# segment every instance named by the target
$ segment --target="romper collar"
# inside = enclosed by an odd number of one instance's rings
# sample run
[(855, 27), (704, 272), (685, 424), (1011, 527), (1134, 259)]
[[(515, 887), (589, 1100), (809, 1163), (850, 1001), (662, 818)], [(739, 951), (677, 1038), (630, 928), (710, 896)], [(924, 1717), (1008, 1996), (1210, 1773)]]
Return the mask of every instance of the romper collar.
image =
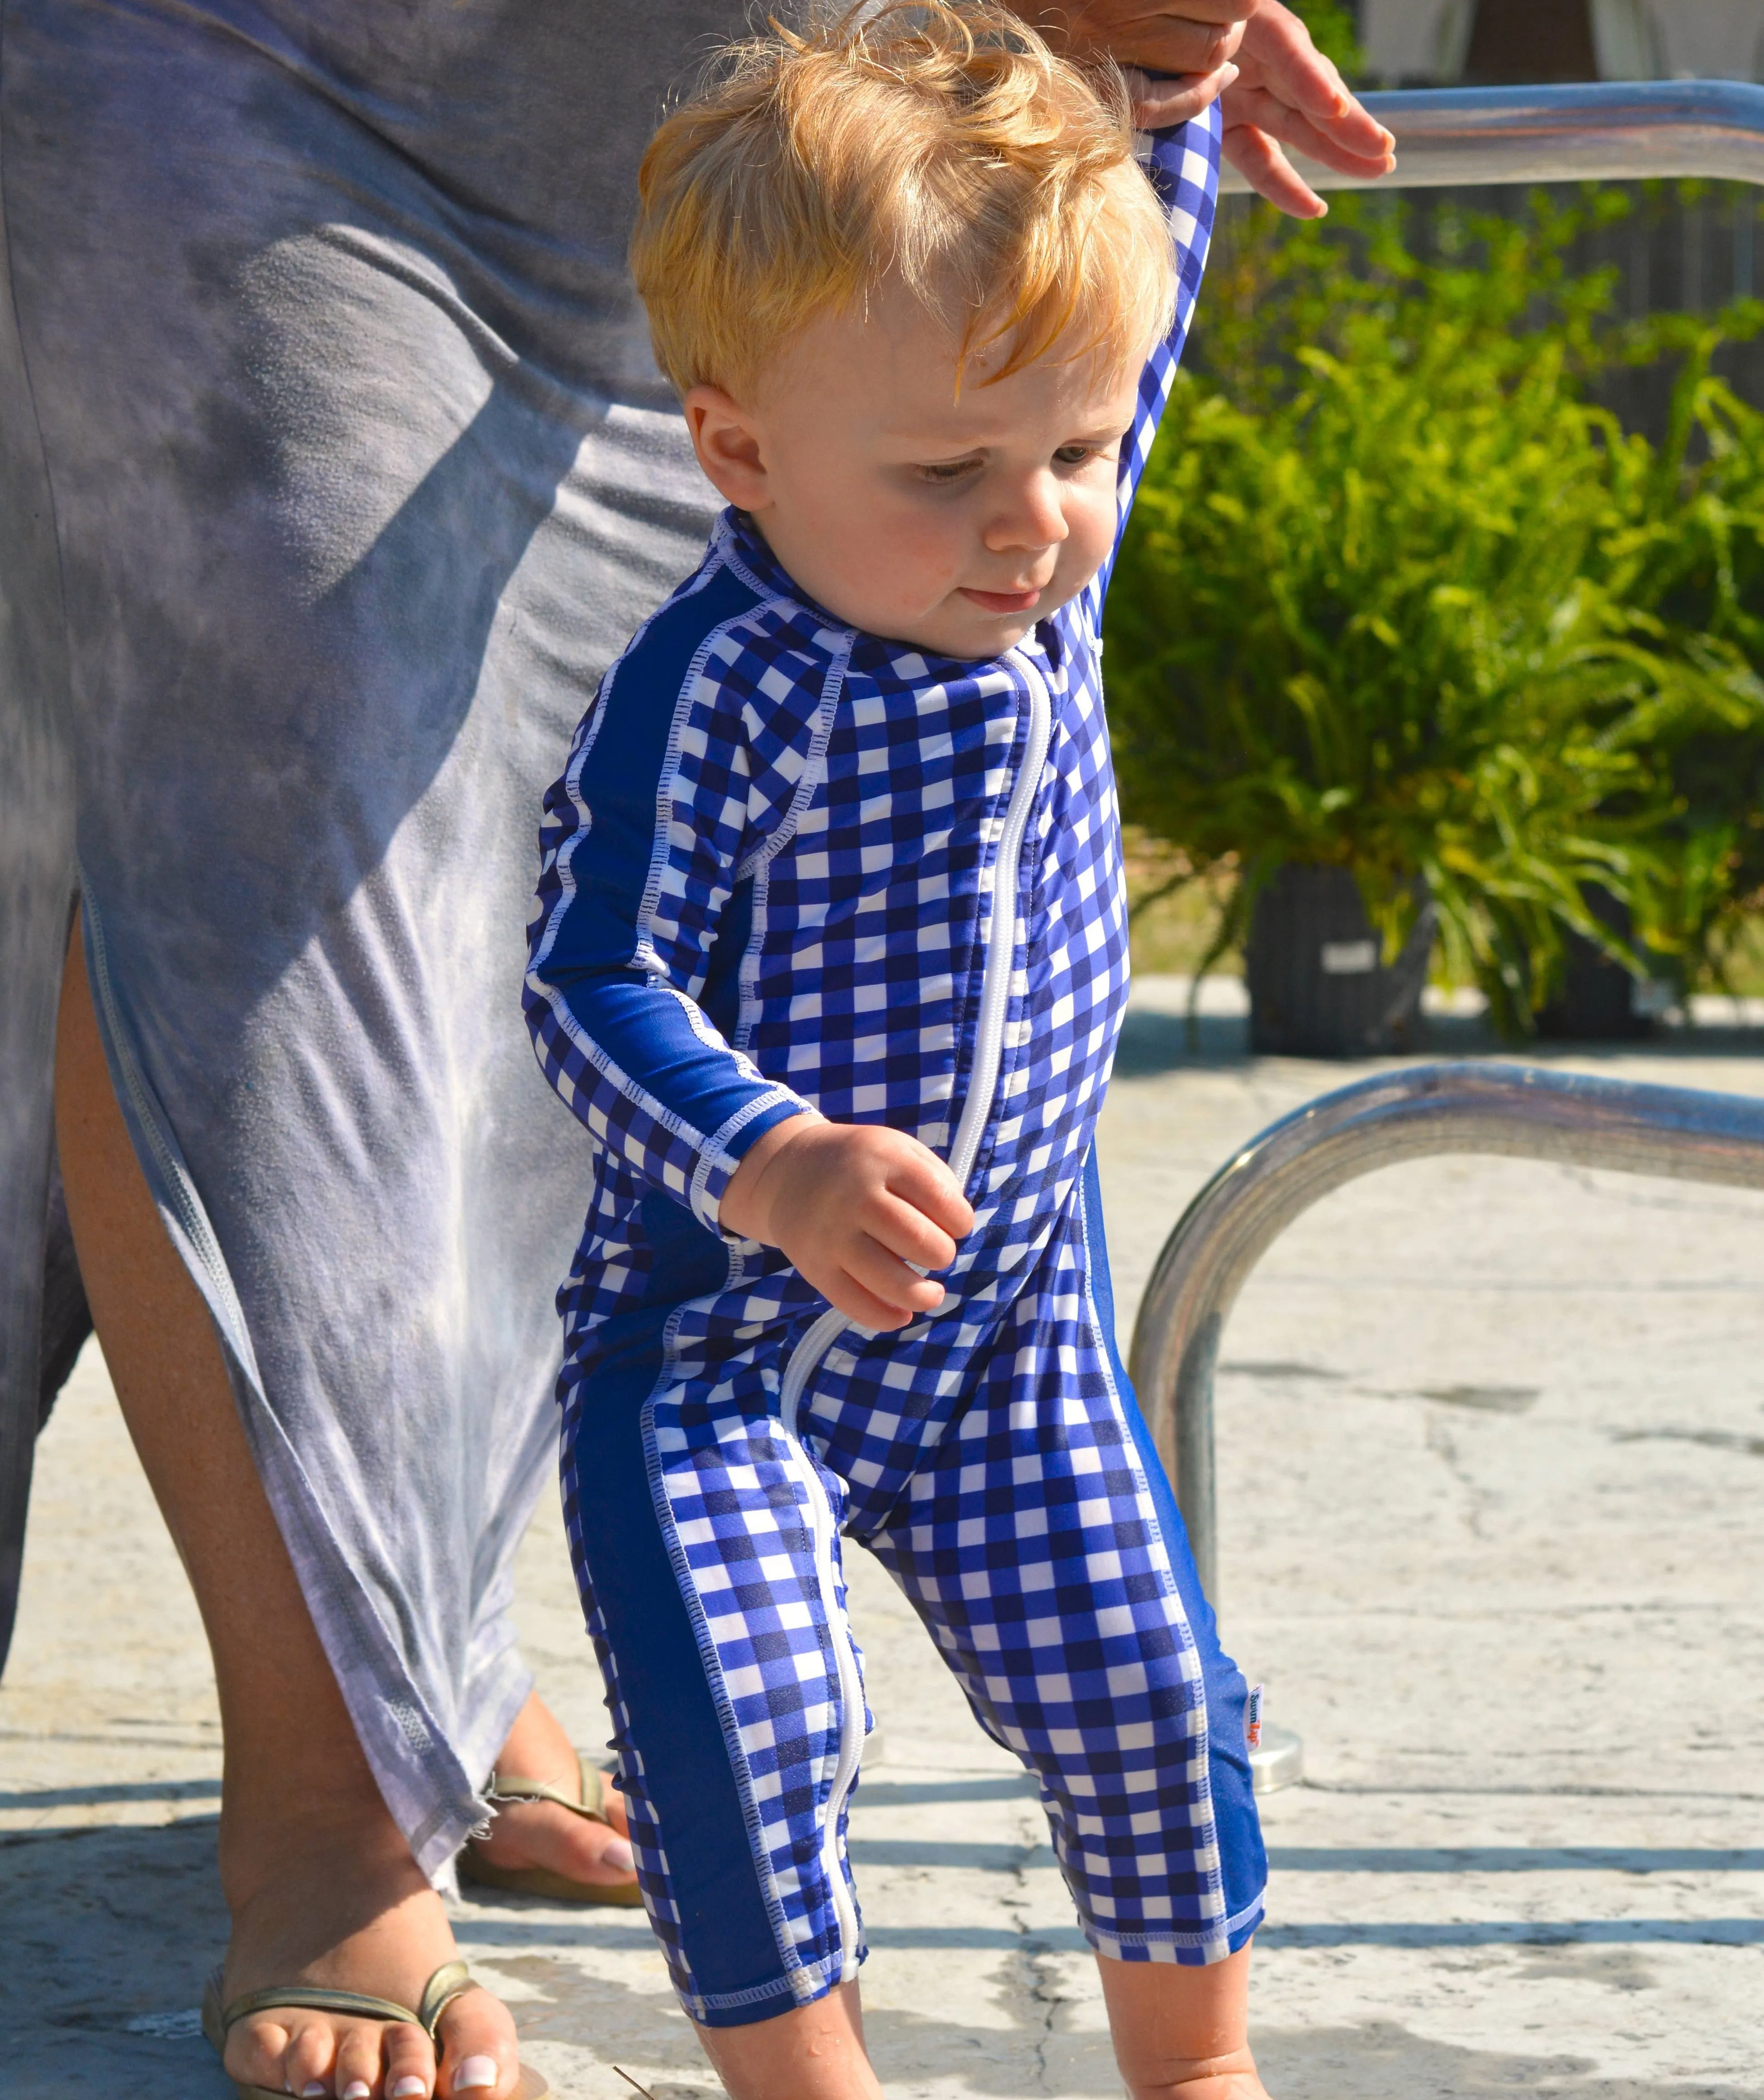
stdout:
[(1056, 672), (1062, 666), (1067, 651), (1056, 614), (1039, 622), (1006, 657), (988, 660), (948, 659), (928, 656), (910, 644), (863, 634), (811, 598), (785, 569), (748, 514), (730, 505), (720, 514), (714, 536), (717, 547), (765, 596), (787, 598), (831, 629), (857, 634), (891, 656), (908, 650), (926, 664), (947, 664), (970, 674), (990, 662), (1003, 663), (1021, 651), (1039, 655)]

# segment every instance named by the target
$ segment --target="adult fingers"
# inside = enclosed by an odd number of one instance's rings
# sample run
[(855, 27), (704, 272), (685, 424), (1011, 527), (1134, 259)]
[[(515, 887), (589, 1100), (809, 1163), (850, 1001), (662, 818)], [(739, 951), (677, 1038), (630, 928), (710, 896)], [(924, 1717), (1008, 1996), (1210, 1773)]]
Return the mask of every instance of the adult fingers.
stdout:
[(1162, 130), (1185, 123), (1202, 113), (1237, 80), (1239, 68), (1228, 60), (1204, 75), (1188, 75), (1177, 78), (1155, 77), (1135, 69), (1127, 74), (1134, 121), (1143, 130)]
[(1243, 24), (1263, 0), (1009, 0), (1015, 11), (1035, 24), (1054, 47), (1078, 58), (1106, 55), (1122, 65), (1171, 75), (1207, 75), (1232, 55), (1242, 34)]
[(1339, 122), (1320, 123), (1265, 88), (1244, 84), (1233, 89), (1225, 98), (1223, 114), (1226, 128), (1247, 123), (1287, 147), (1294, 148), (1342, 173), (1374, 180), (1395, 166), (1392, 135), (1369, 117), (1359, 105)]
[(1277, 143), (1254, 126), (1241, 125), (1226, 128), (1222, 139), (1222, 153), (1242, 174), (1253, 189), (1290, 217), (1314, 220), (1327, 214), (1328, 206), (1294, 170)]
[(1244, 33), (1239, 60), (1248, 78), (1272, 89), (1284, 102), (1324, 119), (1342, 115), (1353, 99), (1334, 63), (1317, 49), (1305, 24), (1277, 0), (1268, 0)]

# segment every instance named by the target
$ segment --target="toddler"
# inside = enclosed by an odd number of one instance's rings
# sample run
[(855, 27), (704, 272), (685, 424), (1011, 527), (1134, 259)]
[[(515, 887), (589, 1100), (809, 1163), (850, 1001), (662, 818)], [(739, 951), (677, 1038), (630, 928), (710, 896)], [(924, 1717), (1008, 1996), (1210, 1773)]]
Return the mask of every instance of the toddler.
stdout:
[(874, 1552), (915, 1604), (985, 1727), (1036, 1774), (1061, 1864), (1100, 1966), (1118, 2060), (1132, 2092), (1243, 2100), (1262, 2094), (1245, 2041), (1244, 1981), (1265, 1877), (1245, 1745), (1245, 1685), (1219, 1649), (1171, 1498), (1117, 1357), (1092, 1142), (1127, 989), (1127, 923), (1098, 658), (1108, 570), (1176, 362), (1202, 270), (1217, 180), (1217, 112), (1156, 139), (1142, 168), (1120, 79), (1080, 72), (1002, 9), (958, 5), (864, 7), (797, 38), (780, 30), (739, 46), (662, 127), (645, 159), (633, 263), (661, 364), (678, 389), (703, 468), (729, 501), (703, 561), (608, 670), (547, 801), (527, 1004), (545, 1072), (597, 1140), (593, 1198), (563, 1310), (564, 1484), (571, 1544), (611, 1700), (641, 1886), (682, 2001), (736, 2100), (873, 2095), (853, 1982), (864, 1952), (845, 1835), (868, 1717), (840, 1580), (843, 1539)]

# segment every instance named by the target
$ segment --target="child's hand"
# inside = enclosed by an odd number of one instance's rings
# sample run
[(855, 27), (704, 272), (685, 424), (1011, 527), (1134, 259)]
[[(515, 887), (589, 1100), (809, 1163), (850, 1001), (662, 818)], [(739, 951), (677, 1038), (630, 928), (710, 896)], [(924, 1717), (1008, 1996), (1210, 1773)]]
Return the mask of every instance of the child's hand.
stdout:
[(724, 1192), (720, 1214), (725, 1230), (778, 1247), (809, 1282), (855, 1322), (875, 1330), (897, 1329), (942, 1302), (942, 1284), (915, 1270), (941, 1271), (955, 1258), (956, 1242), (972, 1228), (973, 1212), (946, 1165), (916, 1138), (884, 1127), (836, 1123), (800, 1113), (766, 1132), (746, 1156)]

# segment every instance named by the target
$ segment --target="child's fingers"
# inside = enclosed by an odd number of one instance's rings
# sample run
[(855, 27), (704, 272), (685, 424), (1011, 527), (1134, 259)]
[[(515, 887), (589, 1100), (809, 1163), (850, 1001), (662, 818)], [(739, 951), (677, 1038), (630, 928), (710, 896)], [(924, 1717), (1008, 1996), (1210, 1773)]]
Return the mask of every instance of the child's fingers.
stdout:
[[(973, 1227), (973, 1211), (946, 1164), (925, 1147), (915, 1145), (915, 1152), (892, 1166), (885, 1180), (889, 1193), (910, 1206), (952, 1238), (959, 1242)], [(927, 1265), (939, 1266), (953, 1256), (953, 1253)]]
[(892, 1303), (870, 1290), (844, 1268), (836, 1269), (824, 1277), (809, 1277), (835, 1308), (860, 1325), (877, 1330), (893, 1330), (906, 1326), (918, 1314), (914, 1308)]
[(942, 1283), (919, 1274), (866, 1232), (855, 1236), (849, 1245), (840, 1246), (832, 1258), (843, 1272), (881, 1302), (909, 1314), (933, 1310), (944, 1297)]
[(875, 1201), (863, 1222), (870, 1236), (890, 1254), (919, 1268), (936, 1271), (946, 1268), (955, 1259), (957, 1247), (955, 1238), (927, 1217), (920, 1209), (889, 1190)]

